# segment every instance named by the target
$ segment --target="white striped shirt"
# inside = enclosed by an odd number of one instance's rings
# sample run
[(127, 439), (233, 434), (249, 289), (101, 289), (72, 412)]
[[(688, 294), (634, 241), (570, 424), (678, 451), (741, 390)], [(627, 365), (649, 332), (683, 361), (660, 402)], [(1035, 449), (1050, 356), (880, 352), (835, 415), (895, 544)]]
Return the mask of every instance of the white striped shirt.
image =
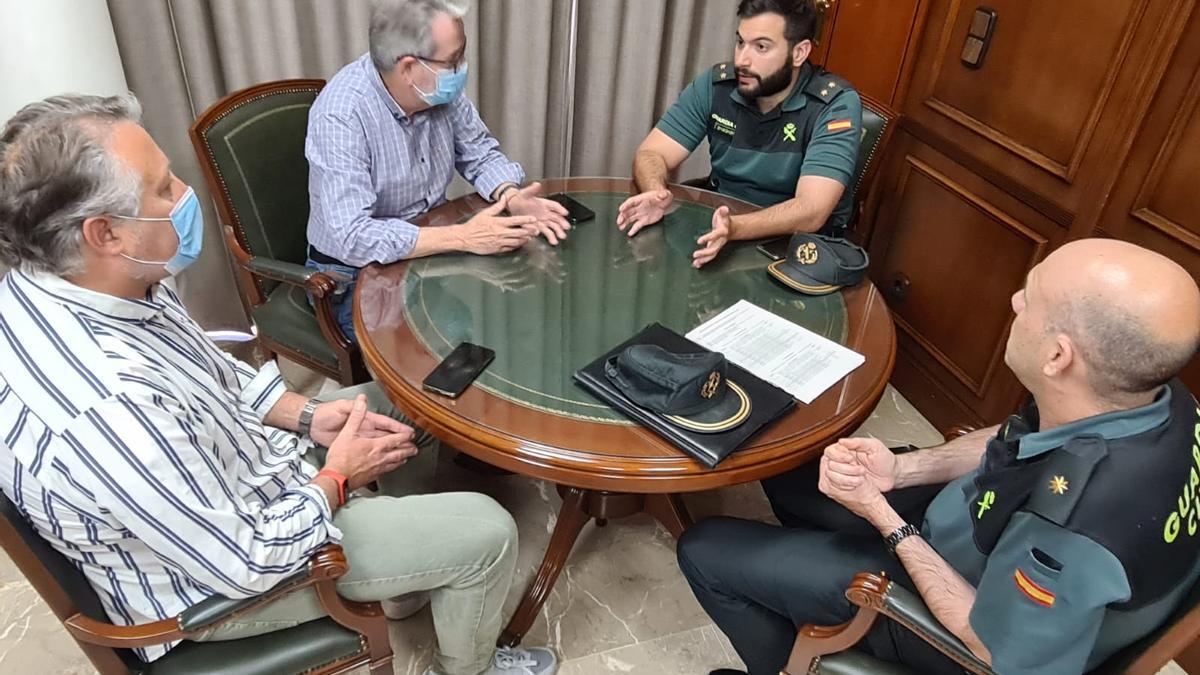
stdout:
[(307, 230), (308, 242), (321, 252), (358, 268), (373, 262), (389, 263), (409, 256), (417, 240), (418, 228), (409, 221), (446, 201), (444, 195), (456, 169), (486, 199), (504, 182), (522, 183), (524, 171), (500, 152), (498, 143), (481, 120), (473, 103), (463, 94), (449, 104), (437, 106), (408, 117), (386, 89), (368, 54), (342, 68), (323, 89), (310, 110), (305, 152), (309, 163), (310, 214)]
[[(100, 597), (113, 623), (129, 625), (170, 617), (214, 593), (236, 598), (259, 594), (300, 569), (319, 546), (340, 538), (322, 490), (308, 484), (316, 470), (300, 458), (312, 442), (287, 431), (264, 427), (262, 419), (286, 390), (274, 362), (256, 372), (218, 349), (190, 317), (169, 284), (157, 284), (145, 301), (129, 300), (84, 289), (55, 276), (13, 271), (0, 280), (0, 486), (50, 544), (82, 570)], [(158, 658), (173, 645), (138, 650), (144, 660)]]

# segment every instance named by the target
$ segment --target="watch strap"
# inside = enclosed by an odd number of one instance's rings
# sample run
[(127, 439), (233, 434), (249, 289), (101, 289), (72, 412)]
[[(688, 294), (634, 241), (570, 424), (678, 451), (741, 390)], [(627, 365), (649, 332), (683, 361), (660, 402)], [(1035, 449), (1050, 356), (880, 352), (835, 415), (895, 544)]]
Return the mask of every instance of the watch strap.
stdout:
[(884, 539), (889, 553), (895, 556), (896, 548), (901, 541), (909, 536), (920, 535), (920, 530), (915, 524), (908, 523), (896, 529)]
[(338, 492), (338, 502), (336, 506), (339, 508), (345, 504), (347, 499), (347, 488), (348, 480), (346, 476), (336, 471), (327, 468), (323, 468), (316, 473), (318, 477), (323, 476), (327, 477), (334, 481), (337, 486)]
[(495, 193), (493, 202), (498, 202), (502, 200), (504, 196), (510, 189), (520, 191), (520, 186), (512, 181), (507, 181), (501, 184), (497, 189)]
[(303, 407), (298, 418), (297, 431), (302, 435), (309, 435), (311, 430), (311, 426), (315, 411), (320, 402), (315, 399), (310, 398)]

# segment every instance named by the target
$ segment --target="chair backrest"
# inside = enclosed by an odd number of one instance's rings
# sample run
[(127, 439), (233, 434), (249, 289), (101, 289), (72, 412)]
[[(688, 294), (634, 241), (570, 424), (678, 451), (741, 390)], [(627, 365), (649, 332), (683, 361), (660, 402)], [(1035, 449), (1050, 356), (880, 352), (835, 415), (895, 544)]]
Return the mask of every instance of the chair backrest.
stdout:
[(888, 106), (865, 95), (860, 95), (863, 103), (861, 140), (854, 171), (855, 189), (860, 198), (865, 198), (866, 194), (865, 190), (869, 189), (877, 164), (877, 159), (885, 149), (899, 114)]
[(1103, 664), (1091, 671), (1092, 675), (1114, 675), (1118, 673), (1156, 673), (1167, 662), (1177, 656), (1200, 636), (1200, 581), (1197, 581), (1166, 622), (1155, 631), (1108, 658)]
[(250, 255), (303, 264), (306, 257), (306, 228), (309, 211), (308, 166), (304, 152), (309, 110), (324, 84), (323, 80), (297, 79), (264, 83), (229, 94), (213, 105), (194, 122), (189, 132), (210, 189), (216, 200), (222, 224), (232, 226), (240, 245)]
[[(0, 545), (59, 619), (64, 621), (78, 612), (98, 621), (109, 622), (109, 618), (97, 594), (82, 572), (41, 537), (7, 495), (0, 493)], [(147, 666), (132, 651), (79, 643), (83, 650), (99, 669), (111, 672), (112, 668), (104, 668), (105, 664), (114, 665), (118, 662), (131, 672), (139, 672)]]

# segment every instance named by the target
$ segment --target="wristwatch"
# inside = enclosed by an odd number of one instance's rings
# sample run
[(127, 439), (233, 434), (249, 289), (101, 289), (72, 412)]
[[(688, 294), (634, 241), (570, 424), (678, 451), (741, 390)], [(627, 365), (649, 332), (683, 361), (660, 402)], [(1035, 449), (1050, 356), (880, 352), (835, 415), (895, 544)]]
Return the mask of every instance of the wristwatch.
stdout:
[(314, 414), (316, 408), (320, 402), (315, 399), (309, 399), (301, 410), (298, 420), (298, 433), (302, 435), (309, 435)]
[(916, 535), (920, 536), (920, 531), (918, 527), (910, 523), (906, 524), (896, 529), (884, 539), (889, 553), (896, 556), (896, 548), (901, 541), (909, 536)]

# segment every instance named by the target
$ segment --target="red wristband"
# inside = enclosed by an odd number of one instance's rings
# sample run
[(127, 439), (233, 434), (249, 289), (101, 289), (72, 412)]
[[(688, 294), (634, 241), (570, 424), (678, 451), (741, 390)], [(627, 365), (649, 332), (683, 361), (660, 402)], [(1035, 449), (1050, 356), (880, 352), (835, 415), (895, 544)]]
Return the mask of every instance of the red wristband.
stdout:
[(318, 472), (317, 476), (325, 476), (333, 480), (337, 486), (338, 494), (338, 502), (336, 506), (340, 507), (346, 503), (347, 496), (346, 492), (348, 480), (347, 477), (340, 473), (331, 469), (323, 468)]

